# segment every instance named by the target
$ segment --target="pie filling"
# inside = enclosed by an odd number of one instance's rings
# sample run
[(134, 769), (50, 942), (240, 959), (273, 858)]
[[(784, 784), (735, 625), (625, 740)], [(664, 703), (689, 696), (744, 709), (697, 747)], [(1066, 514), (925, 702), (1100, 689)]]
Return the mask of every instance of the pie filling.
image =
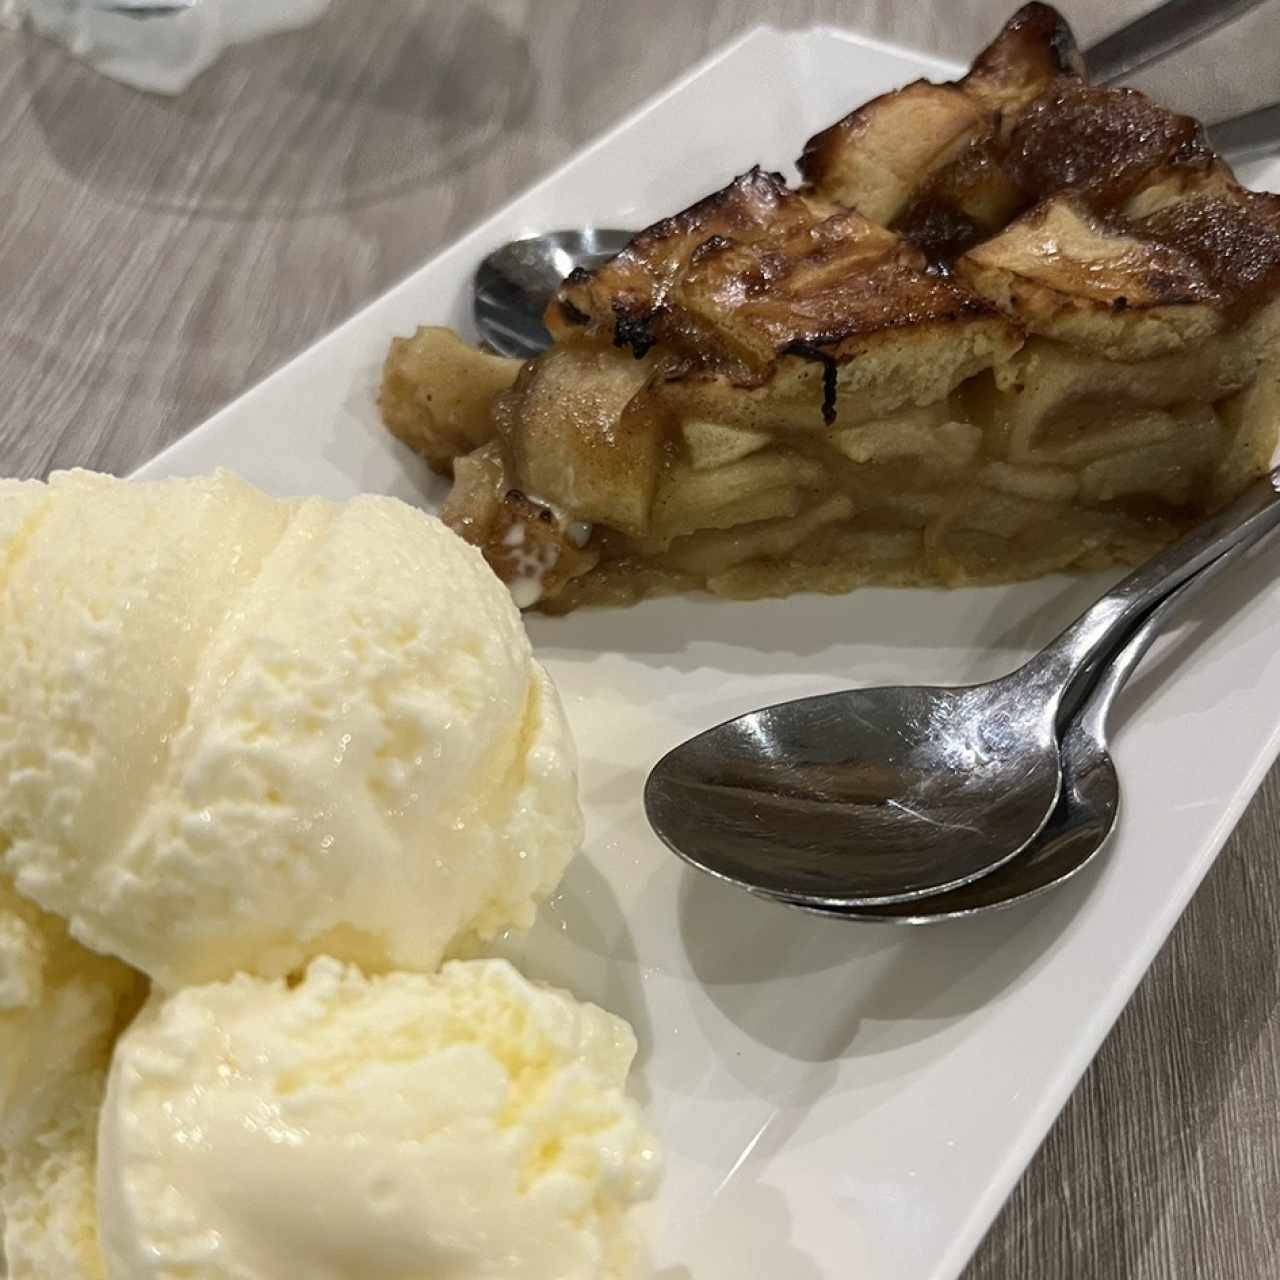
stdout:
[(522, 606), (554, 611), (700, 588), (738, 599), (867, 585), (953, 585), (998, 582), (1143, 560), (1269, 467), (1280, 419), (1280, 198), (1245, 191), (1207, 147), (1199, 126), (1132, 91), (1088, 85), (1066, 23), (1047, 5), (1022, 8), (958, 83), (912, 85), (866, 104), (805, 145), (799, 190), (758, 169), (643, 233), (603, 268), (568, 277), (546, 315), (554, 346), (524, 365), (470, 347), (449, 330), (426, 328), (391, 345), (380, 403), (387, 426), (454, 481), (443, 518), (483, 552)]

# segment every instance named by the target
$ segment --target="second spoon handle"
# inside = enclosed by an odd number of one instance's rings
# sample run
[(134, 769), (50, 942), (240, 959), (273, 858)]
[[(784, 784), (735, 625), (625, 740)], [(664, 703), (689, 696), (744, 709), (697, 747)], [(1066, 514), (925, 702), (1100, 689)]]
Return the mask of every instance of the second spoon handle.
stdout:
[(1086, 51), (1085, 58), (1093, 79), (1103, 83), (1111, 83), (1171, 54), (1200, 39), (1258, 5), (1262, 0), (1167, 0), (1167, 2), (1103, 39)]
[(1233, 165), (1243, 163), (1275, 151), (1280, 143), (1280, 104), (1271, 104), (1208, 126), (1206, 132), (1211, 146)]
[(1106, 721), (1115, 698), (1137, 668), (1158, 636), (1185, 611), (1187, 605), (1226, 570), (1242, 559), (1253, 543), (1247, 540), (1236, 544), (1177, 588), (1149, 613), (1100, 673), (1078, 715), (1081, 726), (1091, 737), (1100, 742), (1105, 740)]
[(1028, 665), (1040, 678), (1054, 715), (1065, 700), (1069, 708), (1077, 698), (1082, 677), (1113, 652), (1120, 638), (1190, 577), (1204, 569), (1237, 544), (1250, 545), (1280, 524), (1280, 467), (1248, 486), (1237, 499), (1205, 520), (1176, 543), (1167, 546), (1100, 598)]

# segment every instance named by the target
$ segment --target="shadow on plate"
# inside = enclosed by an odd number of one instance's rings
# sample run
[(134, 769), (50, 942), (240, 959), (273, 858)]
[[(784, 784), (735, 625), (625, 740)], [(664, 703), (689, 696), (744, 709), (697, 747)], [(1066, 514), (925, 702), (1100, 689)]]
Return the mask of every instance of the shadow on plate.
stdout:
[[(879, 1075), (873, 1059), (921, 1044), (1031, 974), (1075, 915), (1090, 890), (1093, 878), (1072, 883), (1044, 898), (978, 917), (923, 927), (845, 922), (821, 918), (752, 896), (686, 868), (678, 895), (680, 932), (687, 960), (712, 1005), (752, 1040), (788, 1062), (818, 1064), (857, 1058), (866, 1060), (857, 1081), (865, 1085)], [(899, 1059), (890, 1070), (900, 1072), (905, 1064)]]
[[(561, 986), (628, 1019), (636, 1030), (639, 1049), (632, 1090), (644, 1104), (650, 1101), (644, 1073), (653, 1048), (653, 1032), (633, 936), (612, 889), (585, 853), (573, 861), (557, 893), (541, 910), (536, 925), (525, 934), (508, 933), (495, 944), (477, 947), (478, 953), (504, 955), (530, 977)], [(754, 1179), (754, 1166), (730, 1170), (731, 1160), (718, 1175), (724, 1180), (699, 1208), (695, 1237), (687, 1242), (684, 1263), (662, 1269), (654, 1280), (690, 1280), (702, 1274), (759, 1275), (797, 1280), (823, 1280), (821, 1269), (793, 1238), (795, 1233), (786, 1198), (777, 1189)], [(680, 1149), (681, 1133), (663, 1129), (660, 1139), (669, 1150)], [(705, 1075), (709, 1063), (698, 1062), (690, 1065)], [(733, 1181), (732, 1197), (718, 1194)], [(656, 968), (666, 968), (662, 957), (652, 957)], [(674, 940), (679, 932), (673, 919), (670, 932)]]
[[(811, 595), (749, 602), (722, 601), (701, 594), (653, 599), (628, 608), (590, 608), (560, 618), (526, 614), (530, 634), (541, 653), (565, 662), (590, 662), (609, 652), (684, 674), (713, 670), (768, 678), (788, 673), (788, 662), (848, 650), (849, 686), (932, 680), (961, 684), (997, 678), (1049, 643), (1121, 575), (1116, 572), (1075, 577), (1061, 576), (1005, 587), (950, 591), (870, 588), (839, 597)], [(1175, 631), (1176, 644), (1161, 644), (1122, 696), (1112, 723), (1117, 730), (1182, 659), (1211, 639), (1275, 580), (1275, 548), (1267, 543), (1192, 606)], [(876, 652), (873, 666), (857, 668), (861, 648)], [(945, 669), (945, 677), (931, 673), (935, 665)]]
[(560, 618), (528, 614), (529, 631), (538, 647), (566, 661), (590, 661), (601, 653), (616, 652), (652, 665), (688, 673), (710, 668), (752, 675), (776, 675), (788, 659), (813, 657), (843, 647), (888, 649), (900, 655), (904, 673), (923, 655), (942, 650), (979, 651), (974, 678), (988, 678), (1013, 668), (1030, 649), (1050, 638), (1102, 590), (1097, 579), (1054, 578), (1008, 587), (956, 590), (866, 588), (843, 596), (805, 595), (747, 602), (721, 600), (702, 593), (649, 600), (627, 608), (590, 608)]
[[(843, 1092), (856, 1091), (855, 1108), (874, 1106), (879, 1090), (892, 1089), (946, 1050), (934, 1038), (956, 1033), (963, 1019), (1033, 972), (1078, 911), (1097, 877), (1096, 870), (1043, 900), (980, 919), (915, 929), (824, 920), (749, 896), (686, 869), (679, 896), (679, 934), (704, 998), (689, 1001), (704, 1045), (716, 1047), (719, 1068), (737, 1082), (739, 1093), (733, 1111), (725, 1116), (726, 1175), (716, 1194), (733, 1184), (732, 1200), (753, 1195), (759, 1173), (792, 1144), (816, 1103)], [(734, 1095), (705, 1065), (682, 1082), (685, 1094), (714, 1105)]]
[[(705, 1277), (729, 1277), (757, 1280), (832, 1280), (796, 1240), (797, 1233), (785, 1194), (767, 1183), (739, 1176), (732, 1179), (732, 1195), (721, 1194), (731, 1181), (727, 1179), (700, 1210), (693, 1238), (685, 1242), (685, 1264), (660, 1271), (654, 1280), (701, 1280)], [(861, 1273), (857, 1256), (848, 1257), (849, 1277)]]
[[(1123, 570), (1081, 575), (1056, 575), (1039, 583), (1018, 584), (1013, 588), (997, 589), (987, 617), (979, 630), (976, 641), (981, 647), (1028, 654), (1038, 651), (1051, 642), (1058, 634), (1123, 576)], [(1052, 584), (1054, 590), (1037, 596), (1030, 588)]]
[(441, 180), (465, 168), (528, 115), (538, 89), (527, 42), (494, 4), (422, 5), (405, 0), (382, 0), (376, 5), (336, 5), (314, 26), (233, 47), (180, 96), (142, 94), (74, 62), (58, 48), (30, 37), (26, 63), (31, 109), (57, 161), (73, 178), (127, 202), (225, 216), (260, 216), (352, 207)]
[[(1269, 540), (1254, 549), (1190, 608), (1185, 618), (1139, 669), (1119, 698), (1109, 726), (1113, 734), (1121, 731), (1133, 717), (1140, 716), (1144, 703), (1168, 681), (1178, 679), (1188, 663), (1206, 646), (1225, 643), (1234, 623), (1254, 605), (1275, 583), (1280, 546), (1275, 540)], [(1247, 691), (1253, 684), (1246, 665), (1241, 674), (1241, 691)], [(1210, 711), (1216, 702), (1202, 708)]]

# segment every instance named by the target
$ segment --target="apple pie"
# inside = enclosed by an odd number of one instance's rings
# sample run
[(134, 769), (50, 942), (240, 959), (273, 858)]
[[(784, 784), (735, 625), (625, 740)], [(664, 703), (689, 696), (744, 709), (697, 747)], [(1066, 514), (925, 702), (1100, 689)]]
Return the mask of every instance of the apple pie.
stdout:
[(1051, 7), (1031, 3), (1018, 12), (957, 83), (917, 82), (861, 106), (804, 145), (798, 186), (759, 169), (640, 233), (613, 261), (566, 279), (546, 314), (554, 345), (523, 365), (470, 347), (449, 330), (425, 328), (391, 346), (380, 401), (386, 425), (453, 480), (443, 517), (482, 551), (521, 604), (555, 612), (696, 588), (739, 599), (878, 584), (941, 585), (999, 582), (1141, 560), (1234, 494), (1269, 465), (1280, 420), (1280, 197), (1246, 191), (1210, 149), (1199, 125), (1131, 89), (1091, 86), (1068, 26)]

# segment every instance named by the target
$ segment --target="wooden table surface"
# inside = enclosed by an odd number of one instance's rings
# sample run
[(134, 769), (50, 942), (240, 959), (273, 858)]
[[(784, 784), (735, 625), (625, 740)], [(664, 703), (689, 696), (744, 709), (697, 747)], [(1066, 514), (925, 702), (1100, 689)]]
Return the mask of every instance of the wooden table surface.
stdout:
[[(36, 38), (0, 31), (0, 474), (31, 476), (74, 464), (125, 473), (323, 333), (715, 47), (753, 23), (835, 23), (965, 58), (1001, 23), (1002, 0), (592, 0), (338, 0), (319, 26), (237, 49), (178, 99), (151, 98), (101, 78)], [(1273, 772), (971, 1264), (966, 1280), (1267, 1280), (1280, 1272), (1280, 774)], [(1272, 0), (1197, 50), (1136, 81), (1209, 120), (1280, 98), (1280, 0)], [(1151, 0), (1079, 0), (1069, 12), (1086, 43), (1151, 5)]]

